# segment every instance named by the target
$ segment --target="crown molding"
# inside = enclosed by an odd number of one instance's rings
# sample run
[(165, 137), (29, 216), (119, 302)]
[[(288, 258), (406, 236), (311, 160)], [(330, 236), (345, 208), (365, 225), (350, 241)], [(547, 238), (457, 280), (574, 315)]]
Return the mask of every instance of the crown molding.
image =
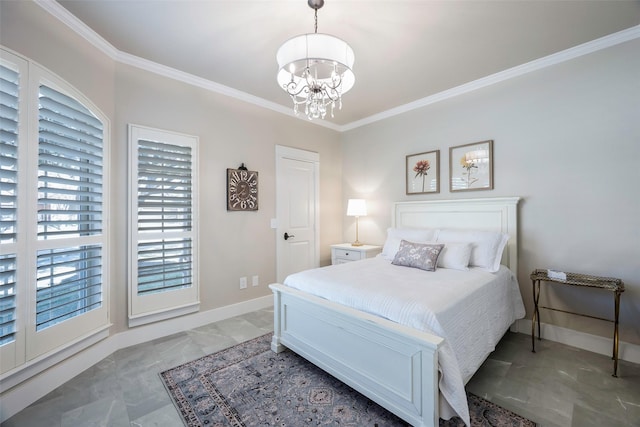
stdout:
[(339, 125), (323, 120), (310, 121), (300, 116), (296, 116), (291, 109), (278, 104), (233, 88), (166, 66), (120, 51), (112, 45), (54, 0), (33, 0), (37, 4), (115, 61), (125, 64), (213, 92), (227, 96), (301, 120), (308, 123), (328, 128), (340, 132), (344, 132), (408, 112), (529, 73), (629, 41), (640, 38), (640, 25), (635, 26), (529, 62), (432, 95), (367, 117), (344, 125)]
[(117, 56), (119, 51), (112, 45), (80, 20), (57, 2), (53, 0), (33, 0), (36, 4), (48, 12), (75, 32), (95, 47), (114, 60)]
[(34, 2), (91, 44), (116, 62), (128, 65), (210, 91), (261, 107), (316, 125), (339, 131), (339, 126), (333, 123), (324, 121), (316, 121), (310, 122), (305, 118), (295, 115), (291, 109), (278, 104), (233, 88), (145, 59), (119, 50), (71, 13), (56, 1), (52, 0), (34, 0)]
[(640, 25), (602, 37), (562, 51), (529, 62), (479, 79), (438, 93), (382, 112), (340, 127), (341, 132), (347, 131), (417, 109), (451, 98), (477, 90), (498, 83), (579, 57), (629, 41), (640, 38)]
[[(216, 93), (233, 98), (295, 118), (303, 119), (295, 115), (291, 109), (278, 104), (250, 94), (189, 73), (148, 60), (119, 50), (113, 59), (118, 62), (178, 81)], [(338, 126), (329, 122), (310, 122), (338, 131)]]

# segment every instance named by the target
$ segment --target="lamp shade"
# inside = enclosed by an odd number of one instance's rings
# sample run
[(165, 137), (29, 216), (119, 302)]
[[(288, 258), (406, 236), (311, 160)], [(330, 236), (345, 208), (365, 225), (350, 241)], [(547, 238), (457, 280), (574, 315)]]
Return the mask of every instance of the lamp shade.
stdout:
[[(289, 89), (294, 97), (307, 98), (308, 92), (301, 89), (310, 83), (304, 73), (307, 67), (313, 70), (312, 75), (318, 85), (326, 84), (331, 87), (335, 86), (334, 77), (336, 73), (341, 76), (340, 95), (347, 92), (354, 86), (355, 78), (352, 69), (355, 57), (352, 48), (344, 41), (331, 35), (314, 33), (301, 35), (288, 40), (281, 46), (276, 55), (279, 68), (277, 76), (278, 85), (285, 90)], [(291, 81), (295, 83), (292, 87), (288, 86)]]
[(365, 199), (349, 199), (348, 201), (347, 216), (367, 216), (366, 204)]
[(285, 90), (292, 99), (294, 115), (298, 115), (300, 105), (304, 108), (305, 114), (309, 120), (316, 118), (324, 118), (329, 109), (333, 118), (334, 107), (342, 108), (342, 95), (348, 92), (353, 86), (355, 82), (355, 77), (352, 70), (355, 59), (353, 49), (343, 40), (328, 34), (317, 33), (317, 11), (324, 5), (324, 0), (308, 0), (308, 4), (315, 12), (315, 21), (314, 32), (293, 37), (282, 44), (276, 55), (278, 66), (277, 82), (281, 89)]

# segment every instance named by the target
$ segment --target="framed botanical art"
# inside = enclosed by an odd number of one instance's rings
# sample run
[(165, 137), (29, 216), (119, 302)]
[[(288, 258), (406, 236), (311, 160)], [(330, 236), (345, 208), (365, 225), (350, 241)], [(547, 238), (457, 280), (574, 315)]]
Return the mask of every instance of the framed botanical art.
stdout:
[(450, 192), (464, 191), (487, 190), (493, 189), (493, 140), (489, 140), (469, 144), (452, 147), (449, 148), (449, 154)]
[(432, 193), (439, 193), (440, 189), (439, 175), (440, 171), (440, 149), (432, 151), (408, 155), (406, 157), (406, 195)]
[(243, 165), (236, 169), (227, 169), (227, 210), (232, 211), (254, 211), (258, 210), (258, 171), (250, 171)]

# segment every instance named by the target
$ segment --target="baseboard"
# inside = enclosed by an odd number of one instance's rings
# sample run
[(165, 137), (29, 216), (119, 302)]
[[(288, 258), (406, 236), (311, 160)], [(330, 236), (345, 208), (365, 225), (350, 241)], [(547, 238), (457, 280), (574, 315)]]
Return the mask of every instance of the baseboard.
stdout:
[[(215, 309), (184, 316), (169, 320), (137, 327), (112, 335), (84, 350), (50, 367), (38, 366), (31, 366), (20, 373), (21, 377), (29, 378), (5, 391), (6, 383), (2, 386), (3, 391), (0, 396), (0, 424), (77, 375), (118, 350), (197, 327), (272, 306), (273, 302), (273, 296), (269, 295), (263, 297)], [(33, 374), (29, 375), (29, 370), (33, 370)]]
[[(611, 356), (613, 343), (612, 338), (607, 338), (549, 324), (541, 323), (541, 334), (542, 338), (557, 342), (596, 353)], [(619, 341), (619, 359), (638, 364), (640, 364), (640, 345)], [(521, 319), (516, 322), (516, 328), (517, 332), (524, 333), (531, 336), (531, 319)]]
[[(0, 422), (3, 422), (66, 382), (117, 350), (222, 320), (272, 306), (274, 298), (270, 295), (248, 301), (157, 323), (130, 329), (111, 336), (97, 343), (85, 350), (45, 370), (40, 367), (37, 374), (1, 394), (0, 405)], [(601, 354), (610, 355), (612, 346), (611, 339), (553, 325), (541, 323), (542, 338)], [(619, 356), (621, 360), (640, 364), (640, 346), (622, 341), (619, 344)], [(531, 335), (531, 319), (519, 319), (515, 325), (515, 332)]]

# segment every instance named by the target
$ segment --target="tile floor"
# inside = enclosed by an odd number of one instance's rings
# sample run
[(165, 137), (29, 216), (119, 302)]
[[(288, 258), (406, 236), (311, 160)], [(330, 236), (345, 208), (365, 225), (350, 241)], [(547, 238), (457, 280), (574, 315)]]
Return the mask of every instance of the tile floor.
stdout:
[[(272, 331), (273, 310), (257, 311), (117, 351), (3, 423), (2, 427), (153, 426), (180, 427), (182, 423), (157, 374), (163, 370)], [(611, 377), (612, 363), (610, 358), (549, 341), (540, 341), (535, 354), (530, 351), (530, 335), (508, 333), (466, 387), (472, 392), (537, 422), (542, 427), (615, 427), (640, 427), (640, 365), (621, 361), (619, 368), (619, 378)]]

